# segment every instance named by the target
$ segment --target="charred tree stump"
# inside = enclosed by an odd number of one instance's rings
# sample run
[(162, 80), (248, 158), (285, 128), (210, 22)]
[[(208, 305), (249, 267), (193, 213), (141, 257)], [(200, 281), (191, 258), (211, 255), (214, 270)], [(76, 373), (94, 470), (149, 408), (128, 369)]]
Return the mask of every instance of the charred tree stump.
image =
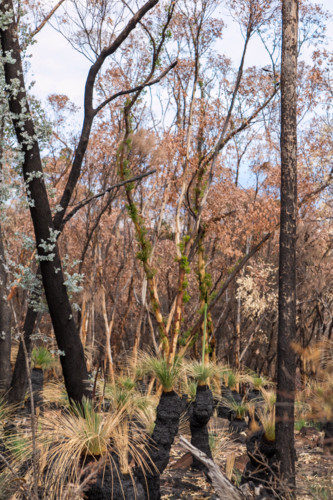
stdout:
[(240, 394), (235, 390), (232, 390), (231, 393), (231, 397), (237, 404), (241, 404), (242, 402), (242, 398)]
[(230, 412), (229, 415), (230, 424), (229, 427), (230, 431), (233, 432), (238, 433), (245, 432), (248, 428), (247, 421), (246, 423), (245, 419), (240, 419), (235, 417), (236, 412)]
[[(43, 370), (39, 368), (33, 368), (31, 372), (31, 379), (33, 395), (35, 412), (38, 407), (40, 411), (43, 411), (43, 385), (44, 379)], [(31, 413), (31, 395), (28, 400), (27, 408), (29, 413)]]
[(333, 455), (333, 422), (330, 421), (325, 423), (321, 426), (323, 432), (324, 430), (324, 440), (323, 444), (324, 452), (327, 455)]
[[(204, 453), (211, 460), (212, 456), (209, 443), (209, 437), (207, 425), (213, 413), (213, 396), (211, 391), (208, 386), (199, 386), (198, 384), (195, 402), (190, 406), (190, 420), (191, 440), (191, 444)], [(205, 467), (202, 462), (195, 457), (193, 457), (193, 462), (192, 466), (194, 469), (203, 470)]]
[(256, 389), (253, 389), (252, 391), (247, 394), (247, 399), (249, 402), (254, 400), (255, 402), (259, 401), (258, 402), (263, 400), (263, 397), (261, 391)]
[(138, 471), (138, 479), (143, 487), (144, 491), (148, 490), (149, 500), (161, 500), (160, 487), (160, 474), (162, 474), (168, 464), (170, 455), (170, 450), (178, 430), (180, 417), (182, 410), (182, 402), (180, 397), (174, 391), (162, 393), (159, 404), (157, 408), (155, 426), (151, 439), (151, 447), (149, 453), (151, 461), (150, 468), (152, 472), (146, 471), (144, 475), (143, 471)]
[(263, 430), (259, 430), (250, 436), (247, 441), (247, 452), (250, 460), (246, 465), (244, 469), (241, 481), (241, 485), (251, 482), (259, 486), (263, 486), (267, 490), (278, 492), (279, 488), (276, 480), (277, 480), (279, 473), (277, 461), (277, 452), (275, 442), (271, 442), (265, 439), (264, 432)]
[[(84, 497), (88, 500), (145, 500), (145, 495), (144, 490), (141, 484), (135, 481), (135, 478), (130, 476), (130, 474), (122, 474), (119, 467), (118, 458), (113, 455), (112, 460), (108, 460), (98, 473), (84, 493)], [(85, 466), (91, 463), (95, 463), (95, 459), (91, 458), (85, 462)], [(86, 478), (83, 475), (83, 480)]]
[[(226, 407), (223, 403), (219, 403), (217, 406), (217, 414), (219, 418), (228, 419), (230, 411), (230, 408)], [(230, 400), (232, 396), (232, 393), (229, 387), (224, 386), (223, 384), (221, 387), (221, 393), (223, 398), (228, 399)]]

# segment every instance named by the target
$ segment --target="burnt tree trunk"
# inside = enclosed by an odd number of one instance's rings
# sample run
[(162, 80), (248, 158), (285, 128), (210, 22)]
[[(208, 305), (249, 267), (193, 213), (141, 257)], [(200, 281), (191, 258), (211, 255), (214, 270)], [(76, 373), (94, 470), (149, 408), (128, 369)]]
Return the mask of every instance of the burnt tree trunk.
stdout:
[(294, 416), (295, 379), (296, 369), (295, 354), (289, 345), (296, 339), (296, 230), (297, 208), (297, 132), (296, 109), (297, 97), (296, 92), (297, 70), (298, 35), (298, 0), (283, 0), (282, 7), (282, 52), (281, 75), (281, 194), (280, 237), (279, 276), (279, 302), (278, 307), (279, 313), (277, 359), (277, 391), (276, 414), (276, 439), (277, 457), (280, 464), (280, 470), (286, 484), (293, 489), (295, 488)]
[[(209, 434), (207, 425), (213, 413), (214, 404), (212, 392), (207, 385), (203, 386), (197, 385), (196, 401), (190, 406), (190, 420), (191, 440), (191, 444), (201, 451), (205, 453), (210, 460), (212, 456), (209, 443)], [(197, 458), (193, 457), (193, 462), (192, 467), (200, 470), (206, 467)]]
[[(94, 118), (99, 110), (93, 108), (93, 101), (94, 87), (97, 76), (106, 58), (115, 52), (129, 35), (136, 27), (142, 17), (157, 4), (159, 0), (148, 0), (131, 19), (110, 46), (103, 49), (90, 69), (86, 81), (84, 99), (84, 120), (80, 138), (73, 162), (60, 203), (62, 211), (58, 211), (54, 217), (53, 226), (56, 231), (61, 231), (68, 217), (64, 219), (65, 213), (81, 173), (82, 164), (87, 147)], [(12, 402), (20, 402), (22, 385), (20, 381), (25, 379), (25, 364), (23, 356), (23, 347), (21, 341), (11, 387), (11, 396)], [(19, 45), (15, 37), (16, 27), (13, 21), (9, 30), (3, 30), (0, 34), (0, 38), (7, 48), (12, 49), (14, 54), (20, 55)], [(16, 59), (15, 66), (11, 68), (7, 67), (6, 82), (14, 77), (16, 72), (23, 92), (19, 93), (17, 101), (25, 96), (24, 83), (21, 70), (21, 61)], [(30, 336), (33, 332), (37, 315), (30, 309), (28, 309), (24, 332), (26, 345), (30, 344)], [(7, 10), (13, 10), (13, 0), (7, 0), (6, 4), (2, 2), (0, 6), (0, 12), (3, 13)], [(13, 121), (20, 144), (24, 142), (18, 126)], [(76, 395), (85, 390), (81, 383), (76, 391), (72, 391)], [(10, 102), (12, 109), (20, 110), (19, 101), (16, 107)], [(31, 127), (32, 123), (30, 119), (28, 133), (31, 138)], [(70, 367), (70, 362), (63, 362)], [(72, 354), (77, 357), (75, 349)], [(33, 161), (34, 152), (30, 159)], [(72, 389), (76, 384), (71, 384)], [(55, 334), (58, 341), (56, 329)], [(66, 376), (64, 371), (65, 381)]]
[[(174, 391), (162, 393), (159, 404), (157, 408), (155, 426), (152, 436), (152, 444), (149, 453), (151, 460), (150, 466), (151, 472), (146, 471), (146, 478), (139, 470), (138, 477), (139, 481), (146, 492), (148, 487), (149, 500), (161, 500), (160, 485), (160, 475), (165, 469), (169, 461), (171, 447), (178, 430), (180, 417), (182, 410), (182, 403), (180, 397)], [(156, 468), (154, 471), (154, 464)]]
[[(27, 99), (16, 23), (13, 14), (7, 25), (7, 29), (0, 29), (1, 45), (4, 58), (10, 53), (12, 57), (11, 62), (5, 59), (4, 68), (7, 88), (9, 109), (12, 114), (12, 120), (18, 142), (24, 157), (22, 166), (24, 179), (26, 183), (31, 215), (35, 233), (37, 250), (39, 255), (44, 288), (58, 346), (66, 354), (60, 358), (69, 399), (80, 401), (84, 395), (89, 396), (90, 392), (86, 382), (88, 376), (84, 359), (84, 352), (74, 320), (64, 280), (59, 252), (55, 237), (51, 211), (44, 179), (41, 158), (34, 125), (31, 116)], [(0, 11), (4, 16), (10, 11), (14, 12), (12, 0), (7, 0), (0, 5)], [(16, 81), (20, 90), (17, 94), (11, 90), (14, 81)], [(43, 248), (43, 242), (53, 246), (52, 250)]]

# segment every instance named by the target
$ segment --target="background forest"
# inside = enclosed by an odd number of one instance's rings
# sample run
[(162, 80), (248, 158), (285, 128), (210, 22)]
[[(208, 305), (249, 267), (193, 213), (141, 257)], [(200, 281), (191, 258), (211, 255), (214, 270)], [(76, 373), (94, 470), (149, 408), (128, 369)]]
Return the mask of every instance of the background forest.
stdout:
[[(2, 3), (0, 11), (2, 57), (0, 69), (0, 169), (0, 384), (12, 404), (23, 402), (27, 388), (25, 357), (46, 348), (55, 364), (53, 370), (61, 380), (60, 362), (69, 398), (77, 402), (105, 379), (114, 383), (130, 354), (132, 367), (142, 366), (142, 350), (158, 357), (163, 353), (170, 367), (183, 355), (209, 366), (216, 361), (238, 373), (248, 370), (276, 382), (278, 322), (278, 294), (281, 160), (280, 155), (280, 111), (281, 0), (153, 0), (140, 4), (102, 0), (70, 0), (50, 3), (31, 0)], [(297, 76), (298, 178), (296, 321), (297, 368), (296, 387), (300, 392), (319, 369), (311, 356), (305, 356), (315, 345), (332, 340), (333, 324), (332, 226), (333, 182), (333, 54), (327, 29), (333, 14), (312, 1), (299, 1), (298, 72)], [(38, 100), (28, 76), (33, 64), (28, 52), (48, 21), (88, 63), (82, 110), (63, 93), (48, 95), (46, 102)], [(228, 22), (237, 23), (243, 48), (240, 60), (233, 58), (233, 48), (224, 37)], [(248, 67), (246, 60), (251, 42), (261, 43), (270, 63)], [(17, 37), (8, 42), (13, 19), (7, 5), (13, 6)], [(82, 115), (82, 130), (73, 124)]]
[[(210, 341), (220, 359), (274, 375), (277, 331), (277, 284), (280, 162), (279, 155), (279, 99), (280, 15), (277, 4), (261, 5), (250, 28), (247, 2), (231, 2), (225, 6), (241, 26), (246, 42), (253, 37), (260, 37), (271, 57), (272, 66), (249, 68), (240, 75), (235, 61), (220, 53), (225, 21), (216, 11), (220, 4), (212, 2), (175, 4), (173, 15), (162, 35), (160, 29), (166, 26), (168, 5), (160, 5), (147, 15), (145, 26), (135, 30), (98, 75), (93, 105), (102, 107), (94, 118), (88, 146), (67, 213), (78, 210), (66, 224), (58, 241), (72, 298), (73, 314), (92, 367), (108, 356), (107, 342), (111, 345), (112, 363), (136, 344), (157, 349), (161, 338), (158, 327), (162, 319), (169, 326), (180, 315), (179, 340), (182, 345), (196, 322), (206, 293), (211, 306)], [(325, 50), (327, 11), (309, 2), (301, 2), (299, 51), (310, 45), (313, 52), (311, 66), (300, 59), (298, 81), (298, 117), (299, 121), (298, 192), (299, 203), (297, 277), (297, 324), (299, 341), (304, 348), (313, 340), (331, 337), (332, 328), (330, 252), (331, 232), (332, 125), (331, 121), (332, 77), (331, 73), (332, 55)], [(18, 171), (19, 159), (10, 127), (4, 122), (2, 160), (2, 237), (6, 261), (7, 285), (1, 296), (9, 294), (13, 329), (22, 327), (28, 304), (35, 303), (38, 313), (35, 331), (45, 343), (53, 339), (52, 327), (41, 285), (34, 279), (38, 265), (34, 251), (35, 239), (27, 204), (24, 184)], [(78, 111), (65, 95), (50, 95), (44, 108), (34, 97), (31, 88), (30, 105), (38, 125), (46, 184), (54, 214), (59, 205), (79, 140), (71, 128), (71, 117)], [(115, 28), (109, 25), (112, 5), (74, 3), (56, 11), (58, 26), (74, 47), (93, 61)], [(180, 278), (180, 245), (189, 235), (193, 240), (185, 289), (175, 316), (175, 308)], [(29, 14), (23, 17), (25, 43), (29, 43), (39, 17), (44, 15), (39, 4), (22, 6)], [(159, 77), (176, 60), (177, 64), (153, 87), (117, 98), (105, 104), (105, 98)], [(132, 197), (144, 229), (149, 257), (145, 262), (127, 195)], [(123, 179), (154, 171), (127, 190), (123, 187), (106, 190)], [(214, 148), (221, 134), (233, 98), (233, 107), (220, 146), (220, 154), (211, 169)], [(125, 173), (120, 172), (121, 153), (125, 133), (128, 143)], [(152, 285), (161, 307), (157, 313), (150, 297)], [(145, 264), (152, 270), (154, 285), (146, 282)], [(201, 212), (200, 228), (196, 228), (194, 213)], [(244, 256), (255, 250), (250, 260), (243, 264)], [(124, 113), (131, 116), (125, 132)], [(232, 273), (240, 263), (241, 267), (235, 278)]]

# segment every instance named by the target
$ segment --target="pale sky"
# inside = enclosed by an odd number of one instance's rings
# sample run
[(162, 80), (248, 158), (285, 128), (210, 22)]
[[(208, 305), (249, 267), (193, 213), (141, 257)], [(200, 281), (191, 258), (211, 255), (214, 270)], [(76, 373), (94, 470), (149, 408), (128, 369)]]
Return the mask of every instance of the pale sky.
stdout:
[[(67, 95), (71, 101), (81, 108), (81, 112), (77, 116), (78, 121), (82, 121), (82, 115), (84, 88), (90, 65), (89, 61), (82, 55), (75, 51), (66, 40), (49, 25), (46, 25), (36, 37), (37, 42), (29, 49), (32, 56), (30, 60), (31, 68), (28, 79), (36, 81), (33, 93), (44, 102), (48, 95), (56, 93)], [(219, 51), (234, 60), (234, 65), (238, 67), (243, 47), (243, 40), (238, 27), (230, 18), (224, 17), (228, 27), (225, 31)], [(252, 66), (256, 65), (263, 66), (270, 63), (259, 39), (255, 38), (251, 40), (248, 52), (246, 56), (246, 66)], [(333, 14), (333, 0), (321, 0), (320, 4)], [(333, 22), (331, 21), (328, 27), (327, 34), (333, 33)], [(333, 51), (333, 44), (332, 39), (329, 43), (329, 48)]]

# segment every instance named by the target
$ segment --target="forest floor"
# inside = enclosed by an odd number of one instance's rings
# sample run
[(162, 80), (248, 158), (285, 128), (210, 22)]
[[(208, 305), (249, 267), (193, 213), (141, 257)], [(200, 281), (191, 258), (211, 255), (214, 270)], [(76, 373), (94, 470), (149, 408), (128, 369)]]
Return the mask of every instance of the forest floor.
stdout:
[[(322, 444), (323, 436), (318, 430), (312, 427), (306, 427), (300, 432), (295, 430), (295, 445), (297, 456), (296, 468), (297, 472), (297, 500), (328, 500), (333, 499), (333, 455), (324, 455)], [(214, 491), (203, 472), (194, 472), (191, 468), (191, 457), (181, 447), (177, 438), (172, 449), (169, 465), (161, 477), (162, 500), (209, 500), (214, 498)], [(245, 443), (246, 433), (233, 436), (234, 441), (228, 443), (225, 450), (221, 449), (217, 457), (213, 458), (225, 474), (226, 466), (227, 456), (233, 453), (235, 454), (235, 462), (233, 470), (233, 482), (239, 483), (244, 468), (248, 460)], [(209, 426), (218, 439), (218, 433), (225, 434), (224, 429), (229, 426), (229, 422), (219, 418), (212, 418)], [(185, 434), (186, 439), (190, 440), (190, 436)]]

